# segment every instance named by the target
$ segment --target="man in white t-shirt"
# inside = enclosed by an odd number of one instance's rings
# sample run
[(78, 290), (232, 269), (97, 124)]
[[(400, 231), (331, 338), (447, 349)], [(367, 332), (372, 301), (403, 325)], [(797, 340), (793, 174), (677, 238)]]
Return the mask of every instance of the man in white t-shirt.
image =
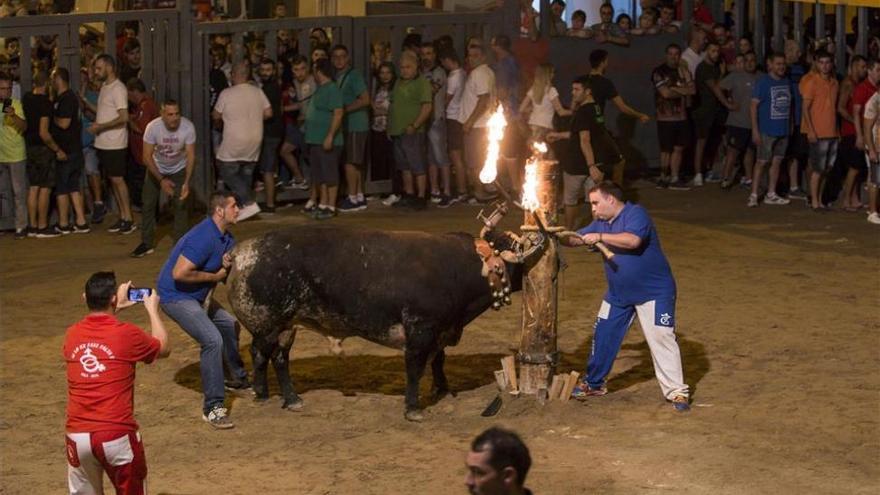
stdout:
[(448, 73), (446, 81), (445, 109), (445, 115), (447, 138), (447, 150), (451, 161), (455, 169), (457, 194), (438, 203), (438, 207), (445, 208), (453, 204), (467, 199), (467, 175), (463, 157), (463, 134), (462, 125), (459, 119), (461, 108), (461, 99), (467, 75), (461, 65), (460, 59), (454, 50), (450, 49), (438, 54), (441, 65)]
[(170, 199), (174, 213), (174, 223), (173, 238), (175, 242), (183, 236), (189, 228), (189, 183), (194, 169), (195, 157), (196, 130), (192, 122), (180, 115), (180, 106), (175, 100), (167, 99), (162, 103), (160, 117), (153, 120), (145, 127), (143, 138), (143, 161), (147, 169), (142, 195), (143, 201), (141, 232), (142, 242), (130, 255), (137, 258), (153, 253), (156, 244), (155, 239), (156, 219), (160, 193), (165, 193)]
[(231, 75), (232, 85), (221, 92), (212, 112), (213, 121), (222, 121), (223, 129), (222, 141), (216, 153), (220, 174), (226, 186), (236, 194), (243, 205), (238, 216), (238, 221), (242, 221), (259, 213), (260, 209), (255, 200), (251, 187), (253, 171), (259, 156), (263, 135), (263, 121), (272, 117), (271, 105), (262, 90), (249, 82), (251, 72), (247, 62), (239, 62), (233, 66)]
[(461, 124), (464, 137), (464, 154), (473, 193), (473, 197), (470, 202), (475, 204), (492, 199), (484, 190), (478, 179), (479, 170), (483, 167), (486, 156), (488, 133), (487, 127), (490, 116), (494, 111), (497, 104), (495, 93), (495, 75), (486, 63), (484, 48), (480, 45), (472, 45), (468, 50), (468, 60), (472, 69), (465, 82), (460, 102), (460, 111), (458, 120)]
[(94, 73), (97, 80), (102, 82), (97, 104), (96, 121), (86, 130), (96, 136), (94, 144), (104, 176), (110, 179), (114, 196), (120, 212), (120, 219), (107, 230), (110, 232), (118, 232), (122, 234), (130, 234), (136, 229), (131, 213), (129, 191), (125, 181), (128, 150), (128, 136), (127, 123), (129, 118), (128, 107), (128, 93), (125, 84), (117, 78), (115, 61), (110, 55), (102, 54), (97, 57), (94, 63)]
[(869, 214), (867, 220), (873, 224), (880, 224), (880, 211), (878, 211), (878, 188), (880, 188), (880, 89), (871, 96), (865, 107), (863, 129), (868, 132), (864, 133), (866, 154), (868, 165)]
[(447, 132), (445, 119), (447, 74), (445, 70), (440, 66), (435, 46), (430, 42), (423, 42), (420, 51), (420, 58), (421, 72), (431, 85), (433, 97), (433, 104), (432, 115), (427, 133), (428, 149), (428, 167), (431, 202), (438, 205), (442, 202), (449, 203), (451, 197), (450, 174), (450, 161), (447, 144)]
[(681, 58), (686, 64), (691, 76), (692, 80), (695, 79), (695, 75), (697, 67), (704, 60), (704, 50), (706, 43), (706, 33), (701, 29), (693, 29), (690, 35), (688, 48), (682, 53)]

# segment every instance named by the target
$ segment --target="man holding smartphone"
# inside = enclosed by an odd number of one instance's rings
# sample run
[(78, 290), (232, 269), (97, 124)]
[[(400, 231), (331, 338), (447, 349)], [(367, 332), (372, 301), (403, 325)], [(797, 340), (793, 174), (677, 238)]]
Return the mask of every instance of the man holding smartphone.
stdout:
[(0, 72), (0, 100), (2, 100), (2, 116), (0, 116), (0, 184), (6, 183), (1, 177), (8, 174), (14, 200), (15, 224), (15, 239), (20, 240), (26, 238), (29, 231), (28, 226), (27, 193), (28, 184), (26, 174), (26, 148), (23, 134), (27, 126), (21, 101), (12, 97), (13, 79), (8, 73)]
[(107, 473), (117, 493), (144, 493), (147, 468), (143, 445), (133, 413), (135, 370), (137, 362), (151, 363), (170, 354), (170, 346), (165, 328), (159, 316), (159, 297), (154, 292), (142, 300), (150, 320), (150, 335), (131, 323), (122, 322), (114, 316), (118, 311), (136, 304), (128, 298), (131, 281), (117, 286), (114, 272), (99, 272), (92, 275), (86, 283), (83, 297), (90, 311), (84, 318), (67, 329), (62, 352), (66, 362), (68, 389), (66, 436), (68, 467), (68, 484), (71, 493), (103, 493), (103, 472)]
[[(158, 278), (157, 289), (163, 300), (161, 308), (169, 316), (189, 335), (199, 343), (201, 380), (204, 397), (202, 419), (218, 430), (234, 428), (225, 406), (225, 387), (236, 391), (249, 390), (250, 386), (238, 348), (236, 320), (210, 296), (217, 282), (225, 281), (232, 264), (231, 251), (235, 242), (228, 228), (237, 223), (240, 206), (233, 192), (219, 191), (212, 194), (209, 204), (210, 216), (189, 230), (175, 245)], [(232, 380), (224, 384), (224, 360), (230, 369)]]

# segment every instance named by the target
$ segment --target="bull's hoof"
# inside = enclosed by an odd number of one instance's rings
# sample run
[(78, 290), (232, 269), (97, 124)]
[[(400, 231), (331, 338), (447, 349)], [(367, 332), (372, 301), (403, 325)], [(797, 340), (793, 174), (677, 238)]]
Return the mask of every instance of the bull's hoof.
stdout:
[(407, 409), (404, 416), (406, 420), (414, 422), (419, 422), (423, 421), (424, 417), (422, 410), (416, 409)]
[(304, 401), (300, 397), (296, 397), (292, 399), (285, 399), (282, 408), (291, 411), (296, 412), (301, 411), (304, 407)]

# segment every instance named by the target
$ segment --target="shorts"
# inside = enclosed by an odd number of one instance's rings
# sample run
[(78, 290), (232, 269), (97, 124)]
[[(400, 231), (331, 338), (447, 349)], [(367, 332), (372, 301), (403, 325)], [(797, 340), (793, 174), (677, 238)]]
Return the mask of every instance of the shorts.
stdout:
[(501, 157), (508, 159), (516, 159), (525, 157), (527, 154), (527, 140), (521, 131), (520, 126), (517, 121), (513, 119), (509, 120), (505, 129), (504, 136), (501, 145), (500, 153)]
[(330, 152), (323, 149), (322, 145), (309, 145), (309, 152), (310, 174), (312, 183), (316, 185), (337, 186), (339, 182), (339, 161), (342, 154), (342, 148), (339, 146), (334, 146)]
[(439, 167), (448, 167), (450, 163), (447, 148), (447, 132), (445, 120), (437, 120), (432, 123), (427, 133), (428, 145), (428, 164)]
[(462, 123), (456, 120), (447, 118), (446, 121), (446, 126), (447, 148), (449, 152), (458, 151), (462, 151), (464, 147), (464, 139)]
[(761, 144), (757, 147), (756, 160), (764, 162), (769, 161), (773, 158), (780, 158), (784, 157), (788, 146), (789, 136), (768, 136), (761, 133)]
[(464, 135), (464, 150), (466, 167), (472, 169), (480, 170), (483, 166), (486, 159), (488, 131), (487, 128), (472, 128), (470, 132)]
[(868, 171), (867, 183), (874, 187), (880, 187), (880, 160), (872, 163), (867, 153), (864, 154), (865, 161)]
[(56, 161), (56, 194), (60, 195), (80, 192), (80, 184), (82, 173), (84, 169), (84, 158), (82, 154), (69, 156), (67, 161)]
[(552, 129), (536, 125), (530, 125), (531, 136), (530, 137), (531, 141), (536, 142), (546, 142), (546, 135), (550, 132), (552, 132)]
[(734, 126), (727, 126), (726, 142), (729, 148), (736, 150), (739, 154), (748, 149), (753, 144), (752, 141), (751, 129)]
[(714, 129), (722, 126), (725, 118), (726, 118), (725, 112), (719, 111), (700, 111), (699, 109), (693, 113), (693, 120), (695, 128), (695, 132), (697, 139), (707, 139)]
[(296, 125), (288, 124), (285, 129), (285, 135), (284, 142), (288, 143), (292, 145), (296, 148), (301, 150), (305, 148), (304, 134), (300, 128)]
[(563, 204), (566, 206), (577, 206), (579, 202), (587, 197), (589, 189), (593, 187), (594, 182), (589, 175), (573, 175), (563, 172)]
[(128, 149), (119, 149), (109, 150), (97, 149), (100, 166), (105, 177), (125, 177), (126, 173)]
[(83, 148), (84, 168), (86, 175), (93, 176), (100, 176), (100, 171), (99, 162), (96, 149), (92, 146), (87, 146)]
[(417, 132), (413, 134), (402, 134), (398, 136), (392, 136), (394, 158), (397, 171), (409, 171), (416, 175), (420, 175), (425, 174), (427, 167), (425, 153), (425, 143), (426, 137), (424, 132)]
[(27, 163), (26, 170), (29, 187), (51, 188), (54, 187), (56, 178), (55, 167), (55, 155), (47, 146), (28, 146), (26, 149)]
[(346, 132), (344, 136), (345, 162), (347, 164), (351, 164), (360, 167), (365, 164), (366, 144), (369, 135), (369, 131), (363, 131), (361, 132)]
[(814, 172), (822, 174), (831, 169), (836, 159), (838, 146), (838, 138), (820, 138), (814, 143), (809, 143), (809, 162)]
[(106, 471), (117, 493), (136, 494), (146, 493), (147, 464), (143, 444), (139, 432), (115, 431), (100, 431), (87, 433), (67, 433), (65, 438), (68, 467), (68, 482), (70, 493), (102, 493), (103, 478)]
[(673, 152), (674, 148), (684, 148), (687, 144), (689, 137), (689, 126), (687, 121), (657, 121), (658, 140), (661, 152), (668, 153)]
[(858, 150), (855, 145), (856, 136), (854, 135), (840, 137), (840, 141), (838, 151), (838, 160), (840, 160), (842, 165), (854, 170), (861, 171), (865, 170), (865, 161), (863, 160), (864, 152), (863, 150)]
[(277, 167), (279, 156), (279, 150), (281, 142), (281, 138), (275, 137), (263, 137), (259, 159), (259, 165), (261, 173), (277, 173)]

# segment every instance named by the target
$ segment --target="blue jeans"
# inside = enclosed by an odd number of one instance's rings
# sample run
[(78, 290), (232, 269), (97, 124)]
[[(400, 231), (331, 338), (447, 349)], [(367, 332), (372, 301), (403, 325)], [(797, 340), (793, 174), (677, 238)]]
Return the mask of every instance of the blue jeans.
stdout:
[(204, 413), (208, 412), (216, 405), (223, 405), (225, 393), (224, 384), (224, 360), (229, 368), (232, 377), (239, 380), (248, 378), (238, 348), (238, 341), (235, 330), (235, 319), (215, 301), (212, 301), (207, 313), (198, 301), (192, 299), (160, 303), (161, 309), (180, 326), (183, 330), (200, 344), (200, 367), (202, 387), (204, 398)]
[(221, 176), (227, 188), (237, 195), (243, 206), (254, 202), (253, 192), (251, 186), (255, 166), (257, 162), (235, 161), (219, 161), (218, 168)]

